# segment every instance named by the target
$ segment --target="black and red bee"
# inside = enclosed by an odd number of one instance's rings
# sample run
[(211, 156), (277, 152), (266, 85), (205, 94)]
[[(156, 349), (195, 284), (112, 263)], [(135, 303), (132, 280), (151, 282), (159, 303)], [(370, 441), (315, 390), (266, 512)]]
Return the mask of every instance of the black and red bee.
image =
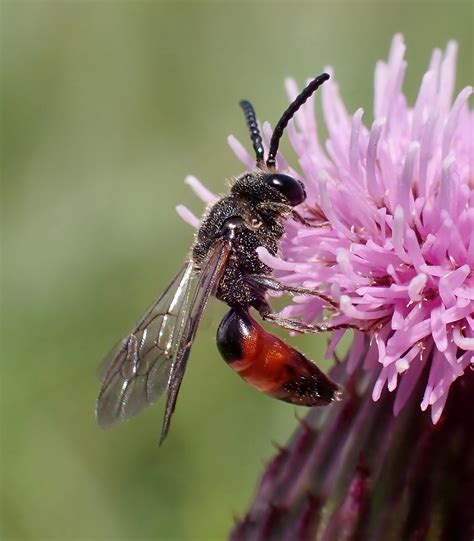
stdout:
[(247, 383), (270, 396), (297, 405), (316, 406), (329, 404), (340, 397), (340, 388), (302, 354), (262, 328), (250, 315), (250, 308), (254, 308), (263, 320), (297, 332), (317, 332), (327, 330), (326, 326), (314, 326), (273, 313), (265, 297), (269, 290), (318, 296), (330, 302), (323, 294), (301, 287), (287, 287), (272, 277), (272, 269), (260, 261), (256, 249), (262, 245), (272, 254), (277, 254), (280, 240), (284, 233), (284, 219), (291, 218), (313, 227), (293, 209), (305, 201), (306, 195), (302, 182), (277, 170), (276, 157), (281, 137), (289, 121), (300, 107), (330, 76), (324, 73), (308, 84), (285, 111), (274, 129), (266, 161), (261, 137), (252, 105), (247, 100), (240, 103), (245, 115), (256, 157), (256, 170), (240, 174), (231, 188), (229, 195), (220, 199), (207, 210), (198, 231), (189, 257), (165, 291), (153, 304), (133, 329), (108, 356), (105, 362), (106, 368), (97, 402), (96, 414), (99, 425), (105, 428), (128, 419), (155, 402), (167, 389), (167, 400), (160, 442), (166, 437), (193, 342), (204, 309), (211, 295), (230, 306), (230, 310), (220, 324), (217, 333), (217, 346), (224, 359)]

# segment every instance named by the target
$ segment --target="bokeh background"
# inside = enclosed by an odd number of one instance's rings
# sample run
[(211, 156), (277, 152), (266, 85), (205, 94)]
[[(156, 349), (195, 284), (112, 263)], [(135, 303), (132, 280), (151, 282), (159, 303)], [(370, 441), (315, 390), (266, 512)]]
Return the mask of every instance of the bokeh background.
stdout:
[[(182, 181), (189, 172), (197, 175), (214, 191), (224, 190), (225, 178), (242, 170), (225, 141), (231, 132), (247, 143), (247, 134), (237, 101), (244, 96), (254, 101), (260, 118), (275, 121), (287, 103), (282, 80), (292, 74), (300, 83), (332, 64), (349, 110), (364, 106), (370, 123), (374, 63), (387, 55), (392, 34), (403, 32), (408, 48), (407, 94), (412, 101), (432, 48), (455, 38), (460, 44), (457, 89), (473, 81), (473, 10), (471, 2), (145, 2), (75, 1), (1, 2), (2, 185), (2, 357), (1, 432), (2, 540), (106, 540), (211, 541), (225, 539), (235, 516), (244, 512), (264, 463), (273, 453), (273, 442), (284, 443), (297, 422), (294, 407), (271, 400), (247, 387), (222, 362), (213, 343), (215, 330), (224, 307), (211, 303), (194, 349), (168, 440), (160, 450), (157, 445), (162, 413), (162, 403), (110, 433), (101, 431), (95, 424), (96, 370), (104, 354), (129, 328), (170, 279), (183, 260), (192, 240), (192, 230), (175, 214), (175, 205), (185, 202), (199, 214), (202, 207)], [(315, 359), (321, 358), (326, 336), (291, 340)]]

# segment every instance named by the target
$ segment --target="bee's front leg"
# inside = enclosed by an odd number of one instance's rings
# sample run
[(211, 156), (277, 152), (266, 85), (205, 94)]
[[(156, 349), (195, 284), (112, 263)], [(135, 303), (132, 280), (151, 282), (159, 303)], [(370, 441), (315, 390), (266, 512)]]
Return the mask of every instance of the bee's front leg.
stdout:
[(268, 211), (280, 214), (286, 217), (290, 217), (297, 222), (307, 227), (312, 228), (320, 228), (329, 226), (331, 222), (325, 221), (319, 221), (317, 222), (309, 221), (306, 219), (289, 205), (284, 203), (272, 202), (264, 202), (257, 205), (257, 210), (262, 211)]
[(311, 222), (306, 219), (302, 216), (297, 212), (297, 211), (293, 210), (290, 214), (291, 218), (297, 222), (305, 226), (305, 227), (314, 228), (321, 228), (330, 226), (330, 222), (326, 221), (315, 222)]

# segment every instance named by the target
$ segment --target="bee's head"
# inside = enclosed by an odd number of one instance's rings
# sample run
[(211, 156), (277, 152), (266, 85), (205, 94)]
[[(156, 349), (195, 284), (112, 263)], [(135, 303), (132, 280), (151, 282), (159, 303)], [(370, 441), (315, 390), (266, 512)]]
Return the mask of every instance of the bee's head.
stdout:
[(329, 74), (323, 73), (310, 82), (293, 101), (285, 111), (276, 125), (271, 138), (267, 157), (265, 161), (263, 143), (253, 106), (246, 100), (241, 100), (240, 105), (243, 109), (256, 157), (256, 171), (248, 172), (240, 176), (232, 187), (231, 192), (254, 203), (278, 203), (293, 207), (302, 203), (306, 198), (306, 193), (302, 182), (289, 175), (278, 172), (276, 160), (280, 140), (289, 122), (297, 111), (318, 88), (329, 78)]
[(265, 170), (263, 171), (247, 172), (240, 176), (232, 187), (231, 192), (250, 201), (258, 204), (263, 202), (272, 203), (279, 203), (294, 207), (302, 203), (306, 198), (306, 194), (303, 183), (293, 177), (286, 174)]

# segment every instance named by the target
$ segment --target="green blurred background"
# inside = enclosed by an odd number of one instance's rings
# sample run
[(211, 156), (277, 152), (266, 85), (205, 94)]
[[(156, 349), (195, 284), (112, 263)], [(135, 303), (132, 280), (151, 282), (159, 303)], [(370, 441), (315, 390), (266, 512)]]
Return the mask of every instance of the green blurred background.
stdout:
[[(472, 80), (473, 15), (471, 2), (234, 3), (85, 1), (81, 2), (2, 2), (2, 268), (2, 539), (63, 540), (147, 539), (173, 541), (211, 541), (224, 539), (236, 516), (244, 512), (265, 461), (273, 454), (272, 442), (285, 442), (296, 423), (294, 407), (271, 400), (247, 387), (223, 364), (212, 341), (223, 307), (212, 303), (198, 336), (169, 437), (162, 449), (157, 446), (163, 405), (159, 405), (110, 433), (96, 427), (93, 411), (98, 387), (96, 368), (111, 345), (127, 331), (180, 265), (192, 241), (192, 230), (176, 216), (174, 206), (185, 202), (198, 214), (202, 207), (182, 181), (187, 173), (197, 174), (214, 192), (224, 190), (224, 179), (242, 168), (227, 147), (226, 136), (232, 132), (248, 144), (244, 123), (236, 101), (243, 97), (253, 99), (260, 117), (274, 122), (287, 104), (282, 79), (292, 74), (300, 83), (332, 64), (350, 112), (364, 105), (370, 122), (374, 63), (387, 55), (392, 34), (403, 31), (408, 47), (407, 93), (412, 101), (432, 48), (456, 37), (460, 45), (457, 89)], [(325, 336), (292, 340), (315, 358), (320, 358)]]

